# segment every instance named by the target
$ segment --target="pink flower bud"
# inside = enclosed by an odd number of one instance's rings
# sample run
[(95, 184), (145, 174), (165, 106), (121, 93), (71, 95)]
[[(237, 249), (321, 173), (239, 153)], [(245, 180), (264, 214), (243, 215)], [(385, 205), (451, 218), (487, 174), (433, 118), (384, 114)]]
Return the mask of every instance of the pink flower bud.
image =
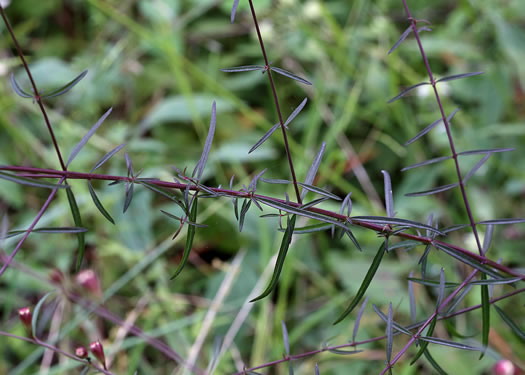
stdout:
[(107, 370), (105, 361), (105, 357), (103, 347), (99, 340), (95, 341), (90, 344), (90, 349), (92, 353), (99, 361), (103, 366), (104, 369)]
[(509, 360), (505, 359), (501, 359), (494, 365), (492, 370), (494, 375), (513, 375), (517, 373), (515, 365)]
[(22, 322), (26, 329), (30, 337), (31, 335), (32, 337), (32, 313), (29, 307), (25, 307), (18, 310), (18, 313), (20, 321)]
[(62, 284), (64, 279), (64, 275), (60, 270), (55, 268), (49, 273), (49, 277), (50, 279), (53, 283), (61, 285)]
[(76, 282), (83, 287), (90, 293), (99, 294), (101, 290), (99, 280), (97, 276), (94, 271), (90, 269), (87, 269), (80, 272), (76, 275)]
[(84, 359), (87, 358), (88, 354), (88, 353), (85, 347), (81, 346), (80, 346), (75, 349), (75, 355), (80, 358)]

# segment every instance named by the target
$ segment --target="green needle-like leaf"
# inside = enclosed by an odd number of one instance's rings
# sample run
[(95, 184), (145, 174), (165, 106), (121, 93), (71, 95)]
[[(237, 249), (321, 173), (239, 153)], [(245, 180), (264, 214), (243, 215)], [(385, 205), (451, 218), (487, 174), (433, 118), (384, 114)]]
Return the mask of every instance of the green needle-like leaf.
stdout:
[(47, 293), (38, 301), (38, 302), (33, 313), (31, 324), (32, 328), (32, 333), (35, 338), (37, 337), (37, 325), (40, 312), (41, 309), (46, 299), (56, 291), (51, 291)]
[[(76, 200), (71, 188), (68, 188), (66, 191), (74, 222), (77, 227), (81, 227), (83, 226), (80, 214)], [(86, 233), (82, 232), (77, 233), (78, 243), (78, 251), (76, 264), (75, 268), (76, 272), (78, 272), (82, 263), (83, 258), (85, 250), (85, 234)]]
[[(170, 279), (172, 280), (178, 276), (184, 267), (189, 257), (191, 251), (196, 229), (196, 226), (190, 225), (188, 228), (186, 243), (182, 259), (178, 267), (173, 275)], [(199, 198), (195, 197), (192, 205), (189, 220), (195, 224), (197, 217), (197, 207), (198, 199)]]
[(494, 305), (495, 311), (499, 314), (502, 319), (511, 329), (521, 340), (525, 341), (525, 332), (521, 330), (515, 322), (500, 308), (496, 305)]
[[(483, 349), (480, 356), (480, 360), (483, 357), (488, 346), (490, 325), (490, 306), (489, 287), (486, 285), (482, 285), (481, 288), (482, 315), (482, 341)], [(481, 274), (481, 280), (487, 280), (487, 275), (485, 274)]]
[(288, 225), (283, 237), (280, 249), (278, 255), (272, 278), (269, 284), (263, 293), (257, 297), (251, 300), (250, 302), (254, 302), (263, 298), (270, 294), (274, 290), (277, 285), (279, 278), (291, 241), (295, 225), (296, 215), (292, 215), (291, 219), (289, 220)]
[(88, 179), (88, 188), (91, 195), (93, 201), (98, 210), (100, 211), (105, 218), (113, 224), (115, 224), (113, 219), (106, 209), (105, 209), (97, 196), (95, 191), (90, 181)]
[(360, 287), (356, 295), (348, 307), (334, 323), (334, 325), (342, 321), (346, 316), (352, 312), (354, 308), (358, 305), (361, 299), (364, 295), (372, 280), (382, 260), (384, 254), (386, 250), (385, 241), (380, 247)]
[[(426, 350), (427, 347), (429, 343), (428, 341), (423, 341), (420, 345), (420, 349), (414, 357), (410, 363), (410, 365), (413, 365), (421, 356)], [(436, 314), (431, 322), (427, 331), (427, 336), (431, 336), (433, 333), (436, 325), (437, 319), (437, 314)]]

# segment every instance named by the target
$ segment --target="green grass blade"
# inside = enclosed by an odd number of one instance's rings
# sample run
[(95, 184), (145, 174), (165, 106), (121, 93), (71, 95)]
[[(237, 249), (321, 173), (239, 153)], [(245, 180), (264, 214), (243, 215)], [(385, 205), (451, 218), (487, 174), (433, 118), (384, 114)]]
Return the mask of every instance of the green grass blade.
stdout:
[(364, 295), (374, 276), (382, 260), (384, 254), (386, 250), (385, 242), (382, 243), (379, 249), (356, 295), (350, 304), (347, 308), (333, 324), (335, 325), (344, 319), (347, 315), (351, 313), (358, 304)]
[(448, 375), (439, 365), (432, 356), (431, 356), (429, 351), (427, 349), (424, 353), (424, 354), (426, 358), (436, 371), (438, 374), (443, 375)]
[[(422, 341), (424, 342), (420, 342), (420, 349), (416, 354), (410, 363), (410, 365), (413, 365), (421, 356), (426, 350), (427, 347), (429, 343), (428, 341)], [(436, 314), (431, 322), (427, 331), (427, 336), (431, 336), (433, 333), (436, 325), (437, 319), (437, 314)]]

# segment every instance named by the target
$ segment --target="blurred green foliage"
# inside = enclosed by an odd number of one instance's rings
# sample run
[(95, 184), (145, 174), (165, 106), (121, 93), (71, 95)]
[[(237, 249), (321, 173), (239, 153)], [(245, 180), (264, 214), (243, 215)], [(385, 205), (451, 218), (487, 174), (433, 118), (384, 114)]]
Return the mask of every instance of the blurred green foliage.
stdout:
[[(246, 153), (277, 119), (266, 78), (259, 72), (225, 74), (219, 68), (263, 63), (246, 2), (241, 1), (235, 24), (229, 25), (230, 1), (202, 0), (16, 0), (6, 9), (40, 89), (46, 91), (60, 86), (88, 68), (88, 76), (68, 94), (45, 103), (64, 156), (111, 105), (115, 111), (70, 166), (73, 171), (89, 171), (101, 156), (123, 141), (136, 169), (145, 169), (141, 176), (172, 180), (171, 165), (192, 170), (200, 155), (207, 131), (211, 101), (217, 100), (218, 127), (203, 181), (210, 186), (227, 185), (233, 173), (237, 189), (250, 182), (250, 176), (267, 167), (266, 178), (290, 178), (279, 132), (251, 155)], [(86, 265), (99, 275), (105, 293), (105, 307), (123, 319), (133, 315), (135, 325), (164, 340), (186, 359), (236, 254), (245, 254), (238, 272), (217, 310), (196, 363), (204, 370), (213, 358), (214, 340), (231, 334), (232, 322), (241, 325), (234, 341), (218, 360), (216, 374), (227, 374), (282, 357), (281, 319), (287, 323), (292, 353), (314, 350), (330, 337), (333, 344), (348, 342), (355, 314), (336, 327), (331, 324), (358, 288), (379, 243), (374, 232), (355, 230), (365, 252), (359, 254), (348, 239), (331, 240), (328, 234), (295, 236), (275, 296), (250, 305), (245, 302), (258, 282), (263, 286), (268, 278), (268, 261), (278, 250), (281, 236), (273, 219), (261, 219), (253, 207), (240, 234), (229, 199), (202, 200), (199, 220), (210, 227), (198, 230), (189, 264), (175, 281), (168, 280), (183, 253), (185, 231), (171, 242), (176, 227), (159, 210), (176, 211), (168, 202), (137, 186), (131, 207), (123, 216), (124, 186), (94, 183), (96, 191), (117, 224), (112, 227), (94, 206), (84, 181), (71, 181), (88, 232)], [(300, 181), (323, 140), (328, 148), (315, 183), (343, 196), (353, 191), (354, 215), (383, 215), (381, 169), (391, 172), (397, 216), (424, 222), (432, 211), (443, 227), (468, 221), (459, 192), (455, 189), (434, 197), (406, 198), (404, 194), (456, 181), (452, 161), (401, 173), (406, 165), (449, 154), (448, 140), (440, 128), (405, 149), (402, 144), (440, 116), (431, 91), (423, 90), (388, 106), (386, 102), (404, 87), (428, 79), (415, 42), (410, 36), (391, 56), (386, 53), (407, 26), (401, 0), (364, 1), (262, 0), (254, 1), (271, 62), (314, 82), (309, 88), (281, 76), (275, 77), (285, 117), (307, 96), (310, 103), (290, 126), (291, 149)], [(432, 31), (421, 36), (436, 77), (483, 69), (484, 75), (439, 86), (447, 113), (461, 107), (452, 124), (458, 151), (515, 146), (515, 152), (494, 155), (467, 185), (476, 220), (524, 216), (525, 170), (521, 165), (525, 156), (525, 4), (522, 0), (409, 1), (414, 16), (432, 21)], [(37, 105), (14, 95), (8, 80), (11, 71), (22, 86), (30, 87), (2, 23), (0, 38), (0, 163), (58, 169), (57, 159)], [(11, 268), (0, 280), (2, 330), (24, 334), (16, 318), (16, 309), (33, 304), (51, 288), (33, 275), (46, 278), (52, 268), (60, 268), (71, 281), (76, 245), (75, 235), (32, 234), (16, 258), (25, 270)], [(59, 340), (64, 350), (100, 337), (113, 359), (114, 373), (170, 374), (177, 366), (142, 340), (119, 331), (119, 327), (92, 314)], [(395, 251), (387, 256), (367, 294), (383, 311), (392, 301), (397, 323), (409, 324), (406, 278), (411, 269), (418, 272), (417, 262), (425, 247)], [(525, 357), (525, 347), (493, 313), (490, 352), (479, 362), (476, 354), (431, 346), (432, 355), (450, 373), (481, 374), (503, 355), (517, 361)], [(293, 363), (297, 374), (312, 374), (317, 361), (323, 374), (377, 374), (383, 366), (385, 342), (369, 345), (361, 355), (346, 357), (327, 353)], [(0, 207), (8, 213), (10, 228), (27, 228), (45, 199), (45, 192), (0, 181)], [(40, 374), (41, 350), (21, 341), (0, 338), (0, 374)], [(525, 240), (523, 226), (498, 226), (489, 256), (513, 267), (524, 267), (521, 248)], [(65, 194), (59, 194), (41, 221), (42, 226), (73, 226)], [(447, 281), (458, 281), (466, 269), (441, 253), (430, 253), (429, 277), (438, 278), (440, 268), (445, 266)], [(458, 330), (480, 340), (481, 314), (479, 310), (454, 319)], [(384, 326), (368, 306), (357, 338), (362, 339), (384, 334)], [(54, 316), (64, 327), (81, 313), (79, 308), (69, 304), (58, 318), (51, 304), (42, 314), (42, 327), (49, 327)], [(419, 320), (431, 313), (435, 293), (429, 288), (416, 288)], [(524, 328), (523, 296), (499, 304)], [(126, 175), (124, 157), (119, 153), (101, 169), (101, 173)], [(411, 368), (406, 359), (395, 366), (396, 374), (432, 373), (426, 361)], [(55, 357), (48, 374), (81, 373)], [(473, 239), (468, 230), (447, 239), (474, 250)], [(283, 197), (283, 186), (259, 183), (258, 193)], [(460, 159), (465, 173), (478, 161), (474, 156)], [(289, 370), (281, 364), (263, 373), (284, 374)], [(479, 293), (470, 293), (466, 305), (479, 304)], [(405, 338), (395, 337), (394, 354), (403, 347)], [(444, 326), (438, 323), (437, 334), (447, 336)], [(324, 207), (337, 211), (339, 206), (327, 202)], [(4, 243), (9, 252), (16, 242), (9, 240)], [(495, 287), (495, 296), (511, 288)], [(244, 303), (250, 313), (237, 315)], [(366, 172), (357, 178), (360, 164)]]

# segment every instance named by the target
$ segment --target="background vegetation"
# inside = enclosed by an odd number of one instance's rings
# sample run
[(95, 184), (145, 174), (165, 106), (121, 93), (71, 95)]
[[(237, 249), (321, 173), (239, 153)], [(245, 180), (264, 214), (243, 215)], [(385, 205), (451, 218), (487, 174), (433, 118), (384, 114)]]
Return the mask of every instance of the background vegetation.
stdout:
[[(110, 106), (115, 110), (72, 165), (72, 171), (88, 171), (104, 153), (125, 141), (136, 170), (143, 168), (142, 177), (172, 178), (171, 166), (193, 168), (200, 155), (208, 127), (210, 103), (217, 100), (217, 130), (204, 181), (208, 186), (227, 185), (233, 173), (239, 188), (264, 167), (268, 178), (289, 178), (281, 137), (276, 135), (250, 156), (247, 151), (277, 119), (266, 78), (262, 73), (225, 74), (219, 68), (251, 64), (263, 64), (245, 2), (241, 1), (236, 24), (229, 24), (230, 1), (184, 0), (17, 0), (6, 9), (40, 88), (54, 89), (89, 68), (88, 76), (68, 94), (46, 103), (60, 146), (67, 153)], [(216, 374), (227, 374), (283, 357), (281, 319), (287, 324), (293, 354), (319, 348), (322, 342), (345, 343), (351, 338), (354, 314), (336, 327), (331, 325), (356, 291), (379, 244), (373, 231), (355, 230), (365, 251), (359, 254), (348, 239), (331, 241), (329, 233), (313, 236), (295, 236), (275, 295), (251, 305), (245, 301), (258, 282), (264, 285), (269, 276), (268, 264), (282, 237), (274, 219), (260, 219), (258, 210), (251, 209), (240, 234), (229, 199), (201, 200), (200, 220), (210, 226), (197, 232), (189, 265), (175, 281), (168, 280), (181, 258), (185, 233), (171, 241), (176, 226), (159, 211), (175, 209), (164, 200), (137, 187), (131, 208), (122, 216), (123, 187), (96, 183), (97, 192), (117, 223), (111, 227), (93, 205), (84, 181), (71, 181), (87, 228), (87, 266), (98, 275), (104, 292), (104, 307), (154, 336), (159, 336), (186, 359), (206, 323), (211, 323), (196, 365), (206, 368), (219, 341), (239, 323), (235, 340), (218, 359)], [(386, 53), (408, 25), (400, 0), (365, 1), (261, 0), (255, 2), (270, 58), (275, 64), (306, 77), (314, 84), (308, 88), (278, 75), (276, 82), (285, 117), (307, 96), (310, 102), (290, 128), (291, 147), (300, 181), (323, 140), (328, 146), (316, 183), (342, 196), (353, 191), (354, 215), (384, 215), (382, 169), (391, 172), (397, 216), (424, 222), (432, 211), (443, 226), (468, 222), (459, 192), (455, 189), (434, 197), (406, 198), (404, 194), (456, 181), (453, 163), (401, 173), (400, 168), (426, 159), (450, 154), (446, 138), (440, 128), (405, 149), (402, 144), (439, 116), (434, 99), (426, 89), (390, 106), (386, 102), (404, 87), (427, 79), (416, 44), (409, 39), (391, 56)], [(476, 220), (524, 216), (525, 176), (525, 5), (522, 0), (459, 1), (412, 1), (412, 13), (432, 22), (432, 33), (423, 33), (423, 42), (434, 72), (439, 76), (481, 70), (486, 74), (441, 86), (447, 112), (461, 107), (452, 124), (458, 149), (516, 147), (514, 152), (495, 155), (468, 184)], [(0, 34), (0, 163), (57, 168), (57, 160), (37, 106), (14, 95), (9, 83), (9, 73), (14, 71), (17, 81), (29, 87), (6, 31)], [(57, 267), (72, 281), (76, 236), (32, 234), (15, 260), (26, 270), (9, 269), (0, 280), (0, 316), (2, 330), (24, 334), (15, 314), (18, 308), (35, 304), (52, 287), (39, 279)], [(124, 335), (117, 325), (90, 314), (59, 342), (64, 348), (99, 338), (114, 361), (111, 369), (117, 373), (170, 374), (177, 366), (141, 339)], [(432, 355), (452, 374), (481, 374), (502, 356), (524, 365), (525, 347), (493, 313), (489, 355), (478, 362), (478, 354), (432, 346)], [(424, 247), (388, 254), (368, 292), (371, 302), (384, 309), (392, 300), (397, 322), (408, 323), (407, 274), (415, 269)], [(297, 374), (312, 374), (317, 361), (323, 374), (377, 374), (384, 366), (384, 342), (377, 342), (358, 355), (347, 357), (327, 353), (293, 363)], [(20, 341), (0, 338), (0, 374), (75, 373), (59, 358), (47, 370), (42, 364), (41, 349)], [(43, 192), (1, 180), (0, 207), (9, 213), (10, 228), (27, 228), (44, 200)], [(523, 267), (524, 226), (497, 226), (489, 256), (513, 267)], [(458, 281), (465, 268), (441, 254), (431, 253), (428, 276), (436, 279), (444, 266), (448, 281)], [(47, 226), (72, 226), (66, 195), (60, 193), (40, 224)], [(42, 313), (43, 324), (57, 319), (64, 327), (82, 313), (78, 306), (67, 304), (59, 314), (52, 306)], [(457, 329), (477, 341), (482, 326), (479, 310), (457, 318)], [(358, 336), (362, 339), (382, 335), (385, 329), (369, 305)], [(419, 319), (432, 310), (433, 289), (416, 288)], [(522, 295), (498, 304), (524, 327)], [(105, 173), (126, 175), (125, 161), (121, 154), (105, 165)], [(396, 374), (430, 373), (425, 364), (410, 367), (406, 359), (396, 366)], [(450, 241), (474, 250), (473, 236), (466, 230), (451, 236)], [(259, 184), (259, 193), (282, 197), (282, 185)], [(281, 364), (264, 373), (285, 374), (289, 369)], [(467, 172), (478, 160), (464, 158), (461, 163)], [(470, 294), (464, 305), (478, 304), (479, 293)], [(448, 331), (438, 323), (437, 333), (446, 337)], [(405, 339), (397, 337), (394, 348), (400, 348)], [(15, 240), (6, 240), (5, 247), (10, 250)], [(328, 209), (339, 210), (335, 204), (324, 204)]]

